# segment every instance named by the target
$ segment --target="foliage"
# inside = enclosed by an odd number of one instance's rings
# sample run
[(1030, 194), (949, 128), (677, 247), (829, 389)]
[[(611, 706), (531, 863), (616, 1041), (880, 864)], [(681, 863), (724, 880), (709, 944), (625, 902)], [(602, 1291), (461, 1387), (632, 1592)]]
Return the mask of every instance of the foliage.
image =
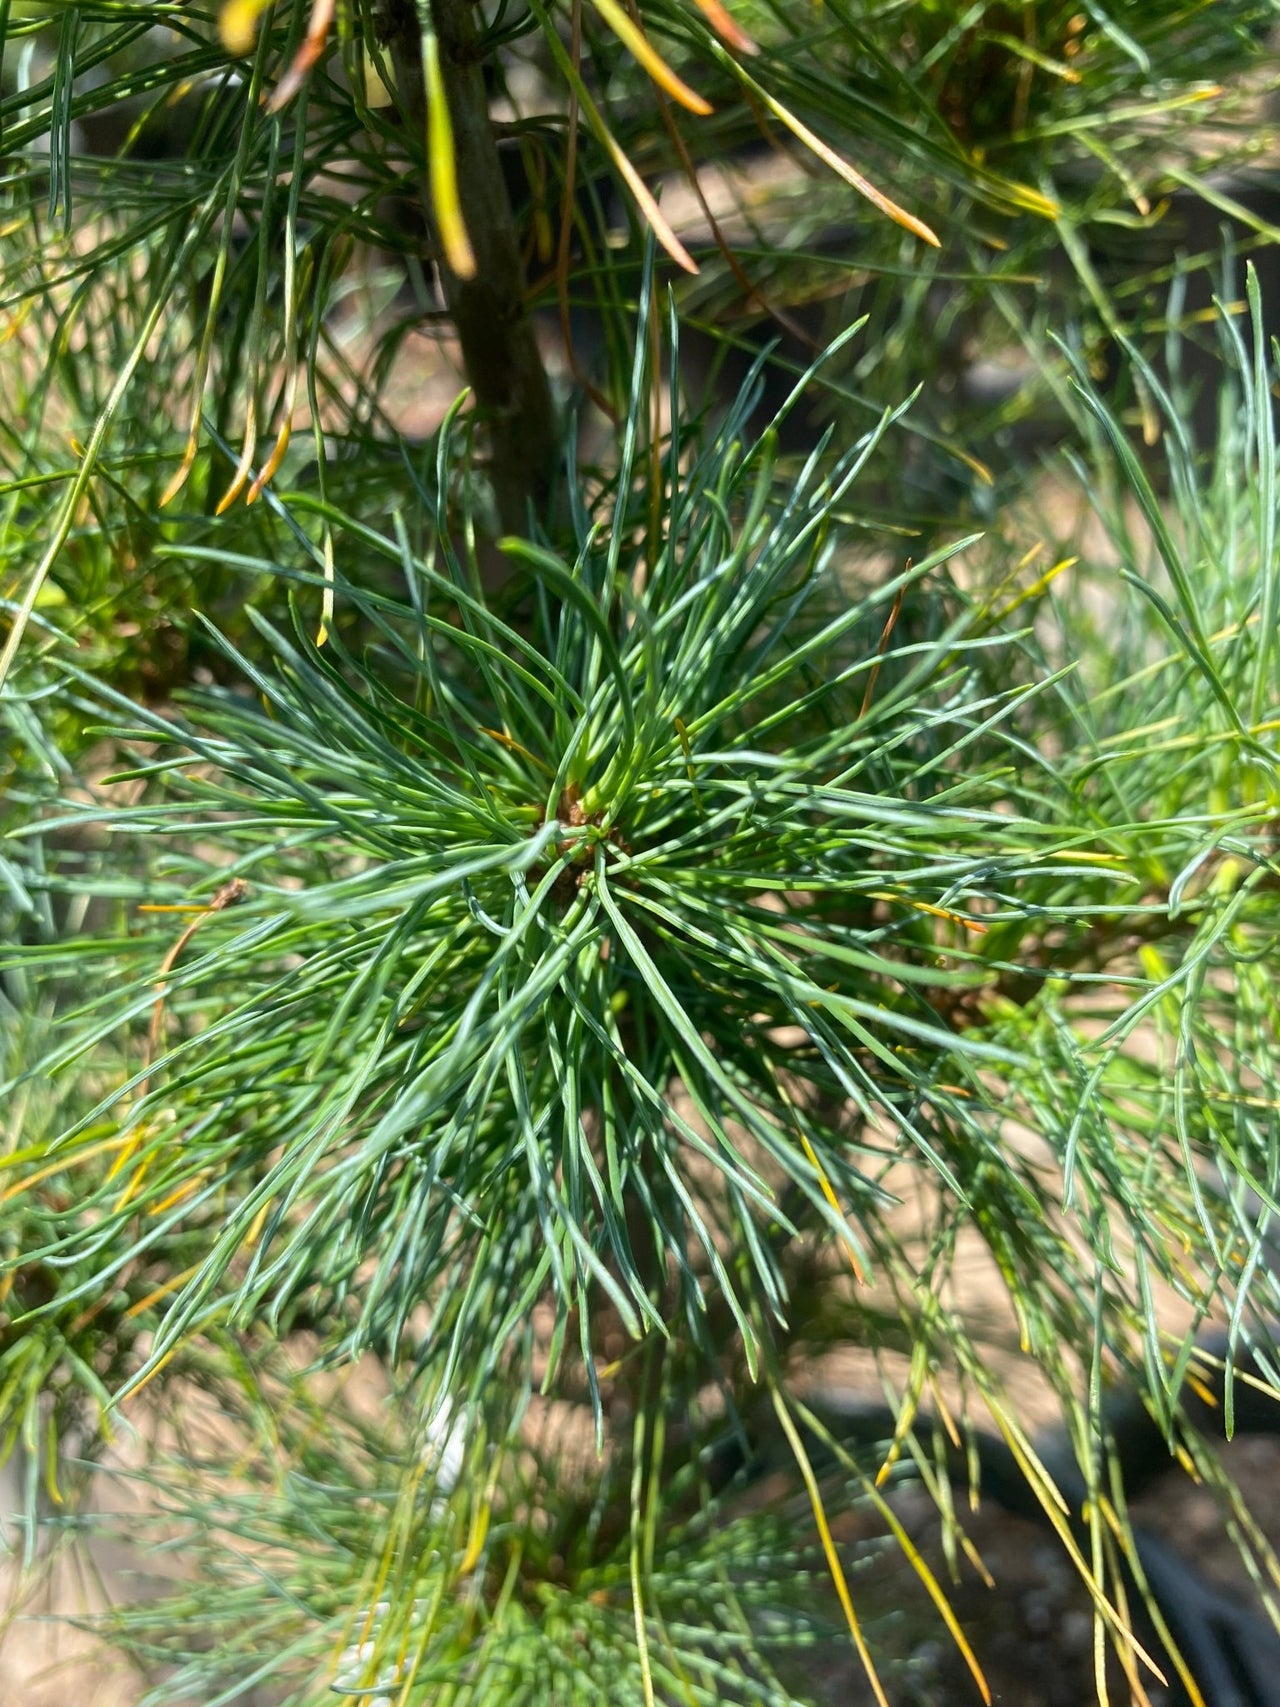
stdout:
[[(25, 1463), (29, 1563), (41, 1524), (96, 1467), (116, 1410), (156, 1425), (138, 1477), (186, 1580), (108, 1621), (160, 1700), (232, 1701), (261, 1684), (289, 1701), (821, 1700), (810, 1657), (851, 1638), (879, 1690), (852, 1554), (831, 1535), (836, 1516), (892, 1518), (875, 1471), (901, 1457), (935, 1491), (957, 1550), (941, 1421), (933, 1456), (911, 1424), (923, 1402), (963, 1441), (988, 1416), (1074, 1559), (1124, 1657), (1126, 1526), (1105, 1420), (1105, 1388), (1129, 1378), (1182, 1452), (1197, 1326), (1221, 1318), (1271, 1380), (1280, 1059), (1269, 957), (1277, 934), (1277, 495), (1264, 303), (1252, 274), (1244, 330), (1220, 315), (1223, 387), (1216, 451), (1192, 442), (1177, 360), (1186, 263), (1112, 291), (1090, 254), (1098, 225), (1159, 232), (1163, 195), (1246, 153), (1242, 115), (1257, 113), (1262, 5), (773, 6), (495, 11), (484, 40), (535, 305), (567, 326), (555, 496), (498, 540), (483, 413), (434, 403), (456, 388), (417, 323), (444, 329), (423, 266), (459, 272), (479, 231), (434, 101), (431, 233), (410, 206), (428, 169), (389, 96), (388, 13), (296, 5), (119, 5), (0, 5), (7, 207), (2, 368), (18, 406), (3, 432), (6, 754), (0, 962), (1, 1444)], [(1062, 436), (1090, 522), (1075, 542), (998, 509), (984, 538), (968, 524), (1013, 421)], [(850, 1343), (877, 1358), (895, 1413), (877, 1454), (832, 1439), (813, 1409), (813, 1371)], [(1089, 1493), (1084, 1549), (1012, 1404), (1004, 1373), (1021, 1354), (1053, 1390)], [(806, 145), (759, 195), (747, 174), (699, 238), (664, 213), (690, 160), (705, 195), (763, 128)], [(1031, 354), (1027, 396), (986, 407), (960, 383), (984, 337)], [(856, 252), (863, 317), (814, 359), (822, 322), (794, 318)], [(786, 1496), (754, 1499), (735, 1459), (767, 1437), (794, 1467)], [(1102, 341), (1127, 364), (1153, 456), (1103, 378)], [(384, 1401), (365, 1412), (339, 1388), (359, 1358), (383, 1371)], [(902, 206), (848, 217), (850, 160)], [(987, 1314), (962, 1307), (959, 1272), (977, 1247), (991, 1270)], [(782, 350), (760, 349), (727, 301), (781, 314)], [(1035, 469), (1021, 448), (994, 492), (1009, 500)], [(945, 1621), (946, 1594), (900, 1535)], [(846, 236), (812, 243), (837, 206)]]

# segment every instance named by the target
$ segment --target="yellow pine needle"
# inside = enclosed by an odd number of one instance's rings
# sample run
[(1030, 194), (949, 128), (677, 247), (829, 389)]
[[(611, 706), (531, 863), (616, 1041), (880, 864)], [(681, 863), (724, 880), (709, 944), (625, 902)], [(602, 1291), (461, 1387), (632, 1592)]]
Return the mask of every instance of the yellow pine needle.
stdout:
[(458, 1568), (458, 1576), (468, 1576), (474, 1570), (481, 1557), (491, 1518), (491, 1501), (487, 1494), (479, 1504), (473, 1516), (470, 1534), (464, 1554)]
[[(808, 1159), (818, 1177), (824, 1196), (833, 1210), (843, 1221), (847, 1220), (823, 1167), (807, 1136), (796, 1117), (794, 1103), (784, 1083), (777, 1074), (771, 1074), (775, 1089), (791, 1113), (796, 1131)], [(852, 1247), (845, 1245), (855, 1280), (860, 1284), (866, 1284), (865, 1271)], [(677, 725), (683, 727), (678, 718)]]
[(149, 1371), (137, 1378), (120, 1392), (114, 1402), (118, 1405), (133, 1397), (159, 1375), (178, 1353), (180, 1346), (176, 1344), (167, 1351)]
[[(685, 270), (696, 275), (699, 268), (660, 212), (656, 201), (631, 161), (610, 132), (568, 52), (552, 30), (547, 37), (548, 44), (567, 81), (578, 106), (628, 188), (658, 241), (670, 257)], [(541, 19), (544, 15), (536, 2), (533, 9)]]
[(149, 1170), (151, 1156), (143, 1158), (138, 1168), (130, 1178), (113, 1207), (112, 1213), (118, 1215), (133, 1199), (140, 1190)]
[(989, 1707), (992, 1700), (991, 1692), (979, 1663), (937, 1579), (888, 1503), (873, 1485), (864, 1477), (863, 1486), (881, 1518), (889, 1527), (899, 1547), (929, 1595), (970, 1672), (984, 1701)]
[(255, 44), (260, 19), (275, 0), (225, 0), (219, 15), (218, 26), (222, 43), (229, 53), (237, 57), (243, 57), (251, 52)]
[(931, 904), (886, 892), (868, 892), (867, 899), (905, 906), (959, 925), (975, 934), (985, 934), (988, 928), (986, 924), (970, 916)]
[(508, 750), (518, 753), (547, 774), (552, 774), (550, 766), (507, 733), (487, 726), (480, 726), (479, 732), (488, 736), (498, 742)]
[[(990, 181), (1014, 206), (1043, 218), (1056, 221), (1062, 212), (1059, 204), (1046, 195), (1030, 186), (1008, 179), (993, 177)], [(975, 157), (974, 165), (981, 164)]]
[(950, 446), (951, 452), (962, 462), (971, 469), (980, 480), (988, 487), (995, 487), (995, 476), (989, 467), (978, 458), (970, 454), (957, 446)]
[(256, 448), (257, 432), (257, 417), (256, 402), (251, 393), (246, 412), (245, 433), (240, 458), (230, 484), (217, 505), (215, 514), (220, 517), (235, 501), (247, 481)]
[(755, 56), (760, 51), (758, 45), (737, 23), (719, 0), (694, 0), (712, 27), (725, 43), (736, 51)]
[(962, 1550), (987, 1589), (994, 1591), (996, 1587), (996, 1582), (970, 1537), (962, 1531), (959, 1537)]
[(1013, 597), (1000, 611), (996, 612), (992, 620), (997, 623), (1004, 621), (1022, 605), (1042, 593), (1063, 572), (1075, 566), (1079, 561), (1078, 556), (1071, 556), (1061, 560), (1040, 576), (1025, 589)]
[[(1138, 183), (1119, 156), (1096, 136), (1091, 136), (1083, 143), (1112, 173), (1122, 185), (1134, 207), (1144, 219), (1152, 212), (1150, 202)], [(1157, 330), (1153, 324), (1151, 331)]]
[(999, 30), (983, 31), (983, 41), (1002, 46), (1028, 64), (1064, 81), (1075, 84), (1081, 82), (1081, 74), (1071, 66), (1041, 51), (1016, 37)]
[(1194, 1372), (1188, 1371), (1185, 1377), (1186, 1384), (1207, 1408), (1218, 1409), (1218, 1398)]
[(323, 571), (324, 589), (322, 596), (321, 620), (315, 643), (318, 648), (325, 645), (334, 620), (335, 574), (336, 567), (331, 528), (326, 524), (324, 531), (323, 551), (324, 561)]
[(759, 86), (752, 86), (768, 108), (804, 145), (882, 213), (932, 246), (940, 249), (941, 241), (929, 226), (908, 212), (883, 193), (779, 101)]
[(657, 202), (628, 157), (608, 131), (602, 125), (598, 133), (615, 166), (622, 176), (661, 245), (676, 263), (692, 274), (698, 274), (699, 268), (660, 211)]
[(189, 436), (180, 465), (159, 499), (159, 507), (166, 507), (183, 487), (189, 475), (198, 451), (198, 436), (194, 432)]
[(195, 371), (190, 389), (193, 401), (188, 437), (182, 460), (160, 499), (160, 507), (166, 507), (182, 488), (189, 475), (197, 454), (202, 416), (202, 403), (209, 374), (216, 328), (216, 319), (224, 285), (230, 248), (230, 219), (227, 225), (215, 264), (205, 312), (205, 323), (197, 355)]
[(110, 1183), (125, 1167), (136, 1152), (143, 1139), (145, 1128), (133, 1133), (126, 1142), (123, 1148), (108, 1171), (105, 1183)]
[(295, 367), (290, 383), (290, 395), (285, 411), (285, 417), (274, 446), (265, 464), (253, 481), (246, 495), (246, 506), (251, 505), (259, 498), (263, 489), (278, 470), (284, 458), (291, 438), (293, 405), (296, 400), (297, 372)]
[[(0, 317), (0, 346), (13, 340), (23, 328), (32, 313), (34, 297)], [(23, 222), (15, 221), (0, 228), (0, 239), (7, 237), (22, 227)]]
[(903, 1406), (896, 1423), (894, 1435), (885, 1457), (874, 1479), (874, 1487), (879, 1488), (886, 1482), (901, 1455), (901, 1448), (912, 1428), (918, 1409), (920, 1394), (918, 1386), (912, 1385), (904, 1396)]
[(51, 1501), (55, 1506), (62, 1506), (64, 1502), (56, 1478), (58, 1455), (58, 1437), (56, 1423), (56, 1414), (51, 1411), (46, 1430), (45, 1469), (45, 1487)]
[[(381, 1551), (369, 1588), (360, 1594), (366, 1608), (362, 1620), (357, 1626), (354, 1620), (334, 1647), (330, 1663), (331, 1672), (336, 1675), (342, 1653), (354, 1635), (356, 1646), (363, 1648), (368, 1643), (376, 1644), (375, 1633), (379, 1617), (379, 1607), (387, 1597), (386, 1590), (393, 1569), (403, 1554), (405, 1545), (406, 1509), (412, 1511), (418, 1499), (420, 1486), (426, 1473), (426, 1464), (420, 1462), (402, 1484), (389, 1541)], [(373, 1698), (371, 1690), (357, 1697), (362, 1704)], [(400, 1693), (400, 1700), (406, 1699), (407, 1683)], [(375, 1657), (371, 1655), (367, 1664), (372, 1671)]]
[(641, 1681), (645, 1707), (655, 1707), (655, 1700), (642, 1594), (638, 1571), (638, 1560), (633, 1556), (632, 1563), (633, 1617), (641, 1675)]
[[(309, 287), (313, 269), (311, 254), (308, 250), (301, 287), (297, 284), (294, 257), (296, 246), (295, 222), (292, 211), (287, 222), (286, 237), (285, 284), (286, 316), (284, 343), (291, 360), (282, 413), (282, 424), (278, 432), (276, 442), (264, 466), (253, 482), (246, 496), (246, 507), (255, 503), (266, 485), (279, 469), (289, 445), (297, 402), (300, 377), (300, 365), (295, 349), (297, 311), (299, 295)], [(318, 5), (313, 12), (313, 26), (316, 13), (322, 9)]]
[[(645, 1707), (655, 1707), (655, 1702), (643, 1597), (640, 1522), (642, 1488), (645, 1464), (646, 1410), (642, 1407), (637, 1410), (633, 1431), (629, 1570), (634, 1627)], [(650, 1367), (649, 1356), (646, 1352), (645, 1369)]]
[(267, 1198), (255, 1213), (252, 1221), (244, 1237), (243, 1246), (245, 1250), (253, 1249), (261, 1235), (273, 1200)]
[(173, 1276), (128, 1307), (124, 1313), (125, 1319), (133, 1319), (182, 1286), (199, 1272), (199, 1263)]
[(160, 1215), (166, 1210), (190, 1195), (201, 1182), (201, 1178), (194, 1178), (186, 1181), (168, 1194), (158, 1202), (151, 1205), (148, 1210), (148, 1214), (153, 1217)]
[(477, 266), (462, 211), (457, 178), (457, 165), (451, 120), (441, 73), (437, 40), (433, 32), (427, 31), (422, 40), (423, 67), (428, 100), (427, 131), (428, 164), (432, 201), (441, 241), (449, 267), (459, 279), (469, 279), (475, 276)]
[(210, 910), (207, 903), (139, 903), (136, 910), (140, 913), (170, 914), (174, 913), (193, 914), (204, 914)]
[[(807, 1135), (802, 1130), (799, 1135), (807, 1158), (814, 1169), (824, 1196), (834, 1212), (844, 1220), (844, 1213), (818, 1157)], [(860, 1284), (866, 1284), (866, 1275), (854, 1251), (847, 1244), (845, 1248), (855, 1280)]]
[(951, 1444), (959, 1452), (962, 1447), (962, 1440), (957, 1426), (935, 1374), (931, 1372), (928, 1378), (930, 1390), (933, 1395), (936, 1411)]
[(851, 1598), (846, 1577), (827, 1520), (820, 1490), (808, 1456), (780, 1393), (775, 1386), (770, 1390), (774, 1407), (806, 1487), (833, 1584), (845, 1615), (852, 1639), (878, 1707), (890, 1707), (866, 1643)]
[[(1206, 1700), (1170, 1632), (1158, 1605), (1153, 1601), (1139, 1561), (1135, 1556), (1118, 1514), (1105, 1495), (1099, 1493), (1097, 1506), (1111, 1531), (1121, 1554), (1130, 1564), (1140, 1591), (1147, 1600), (1148, 1614), (1184, 1687), (1190, 1707), (1208, 1707)], [(1133, 1654), (1121, 1646), (1117, 1657), (1129, 1685), (1135, 1707), (1152, 1707), (1152, 1703), (1138, 1675)], [(1123, 1576), (1115, 1567), (1113, 1557), (1112, 1572), (1116, 1580), (1117, 1603), (1125, 1620), (1130, 1621), (1128, 1594)], [(1100, 1672), (1105, 1659), (1100, 1651), (1095, 1669)]]
[(984, 613), (993, 609), (996, 601), (1015, 585), (1019, 575), (1035, 561), (1045, 550), (1045, 541), (1037, 540), (989, 592), (981, 607)]
[(707, 116), (714, 110), (707, 102), (680, 79), (652, 46), (640, 27), (625, 12), (616, 0), (593, 0), (596, 9), (654, 82), (680, 105), (699, 116)]
[(1139, 1641), (1129, 1624), (1108, 1598), (1082, 1553), (1069, 1526), (1066, 1502), (1026, 1437), (1003, 1408), (996, 1409), (988, 1394), (988, 1406), (1000, 1432), (1010, 1449), (1018, 1468), (1032, 1490), (1094, 1601), (1095, 1611), (1131, 1649), (1133, 1653), (1164, 1686), (1168, 1683), (1164, 1673)]
[[(195, 909), (196, 915), (184, 928), (163, 958), (157, 976), (158, 993), (152, 1011), (146, 1050), (146, 1063), (153, 1061), (159, 1049), (167, 988), (165, 981), (188, 943), (206, 918), (242, 900), (248, 891), (243, 879), (233, 878), (223, 885), (207, 904)], [(144, 1128), (131, 1136), (108, 1172), (108, 1183), (120, 1173), (135, 1153), (144, 1135)], [(115, 1214), (122, 1210), (137, 1192), (147, 1171), (149, 1161), (145, 1160), (133, 1176), (115, 1206)], [(139, 1100), (147, 1094), (149, 1071), (139, 1085)], [(142, 904), (152, 911), (166, 910), (166, 904)]]
[(1122, 856), (1114, 854), (1066, 849), (1050, 850), (1045, 857), (1066, 860), (1113, 866), (1123, 866), (1125, 862)]
[[(137, 1139), (133, 1137), (115, 1136), (77, 1152), (60, 1154), (56, 1160), (17, 1181), (0, 1193), (0, 1203), (4, 1203), (36, 1186), (51, 1177), (109, 1150), (136, 1144)], [(5, 1159), (3, 1165), (11, 1165), (21, 1158), (16, 1155)]]

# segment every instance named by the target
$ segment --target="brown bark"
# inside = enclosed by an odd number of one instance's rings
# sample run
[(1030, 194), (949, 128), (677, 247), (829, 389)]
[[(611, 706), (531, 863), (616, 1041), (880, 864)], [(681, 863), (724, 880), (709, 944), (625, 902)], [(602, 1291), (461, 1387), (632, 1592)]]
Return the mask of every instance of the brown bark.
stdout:
[[(441, 248), (424, 159), (422, 191), (448, 310), (458, 335), (465, 369), (489, 443), (489, 470), (504, 531), (526, 534), (530, 507), (542, 512), (549, 496), (555, 440), (554, 413), (549, 385), (525, 299), (526, 286), (515, 220), (502, 171), (482, 73), (482, 53), (472, 0), (429, 0), (452, 126), (462, 209), (477, 268), (473, 277), (465, 280), (452, 272)], [(397, 98), (417, 157), (426, 149), (426, 96), (421, 51), (421, 32), (414, 0), (384, 0), (385, 35), (397, 79)]]

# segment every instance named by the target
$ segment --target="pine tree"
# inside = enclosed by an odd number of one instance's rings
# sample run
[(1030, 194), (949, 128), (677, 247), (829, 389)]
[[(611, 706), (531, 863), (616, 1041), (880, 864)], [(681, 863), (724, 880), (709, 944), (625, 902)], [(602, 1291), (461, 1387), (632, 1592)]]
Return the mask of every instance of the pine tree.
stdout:
[[(897, 1541), (983, 1695), (982, 1665), (892, 1501), (907, 1478), (935, 1496), (948, 1558), (962, 1557), (970, 1479), (1051, 1526), (1092, 1598), (1098, 1694), (1192, 1666), (1150, 1602), (1119, 1470), (1130, 1420), (1233, 1501), (1202, 1424), (1210, 1389), (1225, 1426), (1274, 1384), (1280, 1049), (1272, 963), (1280, 920), (1280, 570), (1267, 266), (1268, 2), (985, 3), (710, 0), (473, 6), (461, 0), (0, 1), (3, 323), (0, 902), (0, 1445), (26, 1487), (16, 1542), (31, 1573), (98, 1534), (105, 1477), (145, 1490), (125, 1527), (161, 1581), (97, 1622), (137, 1669), (145, 1702), (819, 1702), (851, 1650), (873, 1699), (919, 1699), (867, 1580)], [(1015, 1395), (1025, 1369), (1059, 1410), (1061, 1450), (1048, 1458)], [(1278, 1565), (1237, 1499), (1233, 1521), (1257, 1581)], [(832, 1395), (851, 1359), (871, 1378), (854, 1406)]]

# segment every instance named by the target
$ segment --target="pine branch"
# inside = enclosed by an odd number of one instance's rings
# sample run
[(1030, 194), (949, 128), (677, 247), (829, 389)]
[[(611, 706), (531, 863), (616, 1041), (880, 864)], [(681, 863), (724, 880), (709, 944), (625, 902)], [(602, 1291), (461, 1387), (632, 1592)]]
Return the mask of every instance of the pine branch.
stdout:
[[(456, 179), (462, 187), (463, 213), (476, 267), (471, 277), (462, 277), (450, 265), (439, 239), (439, 217), (431, 196), (425, 159), (422, 174), (423, 198), (449, 314), (457, 331), (467, 376), (489, 435), (491, 474), (501, 526), (508, 532), (527, 533), (529, 505), (540, 511), (548, 498), (555, 437), (555, 418), (550, 389), (525, 298), (525, 280), (516, 227), (490, 119), (482, 70), (483, 50), (469, 0), (431, 0), (430, 14), (452, 126)], [(395, 69), (399, 101), (417, 159), (427, 133), (428, 107), (422, 59), (422, 27), (414, 0), (387, 0), (383, 26)]]

